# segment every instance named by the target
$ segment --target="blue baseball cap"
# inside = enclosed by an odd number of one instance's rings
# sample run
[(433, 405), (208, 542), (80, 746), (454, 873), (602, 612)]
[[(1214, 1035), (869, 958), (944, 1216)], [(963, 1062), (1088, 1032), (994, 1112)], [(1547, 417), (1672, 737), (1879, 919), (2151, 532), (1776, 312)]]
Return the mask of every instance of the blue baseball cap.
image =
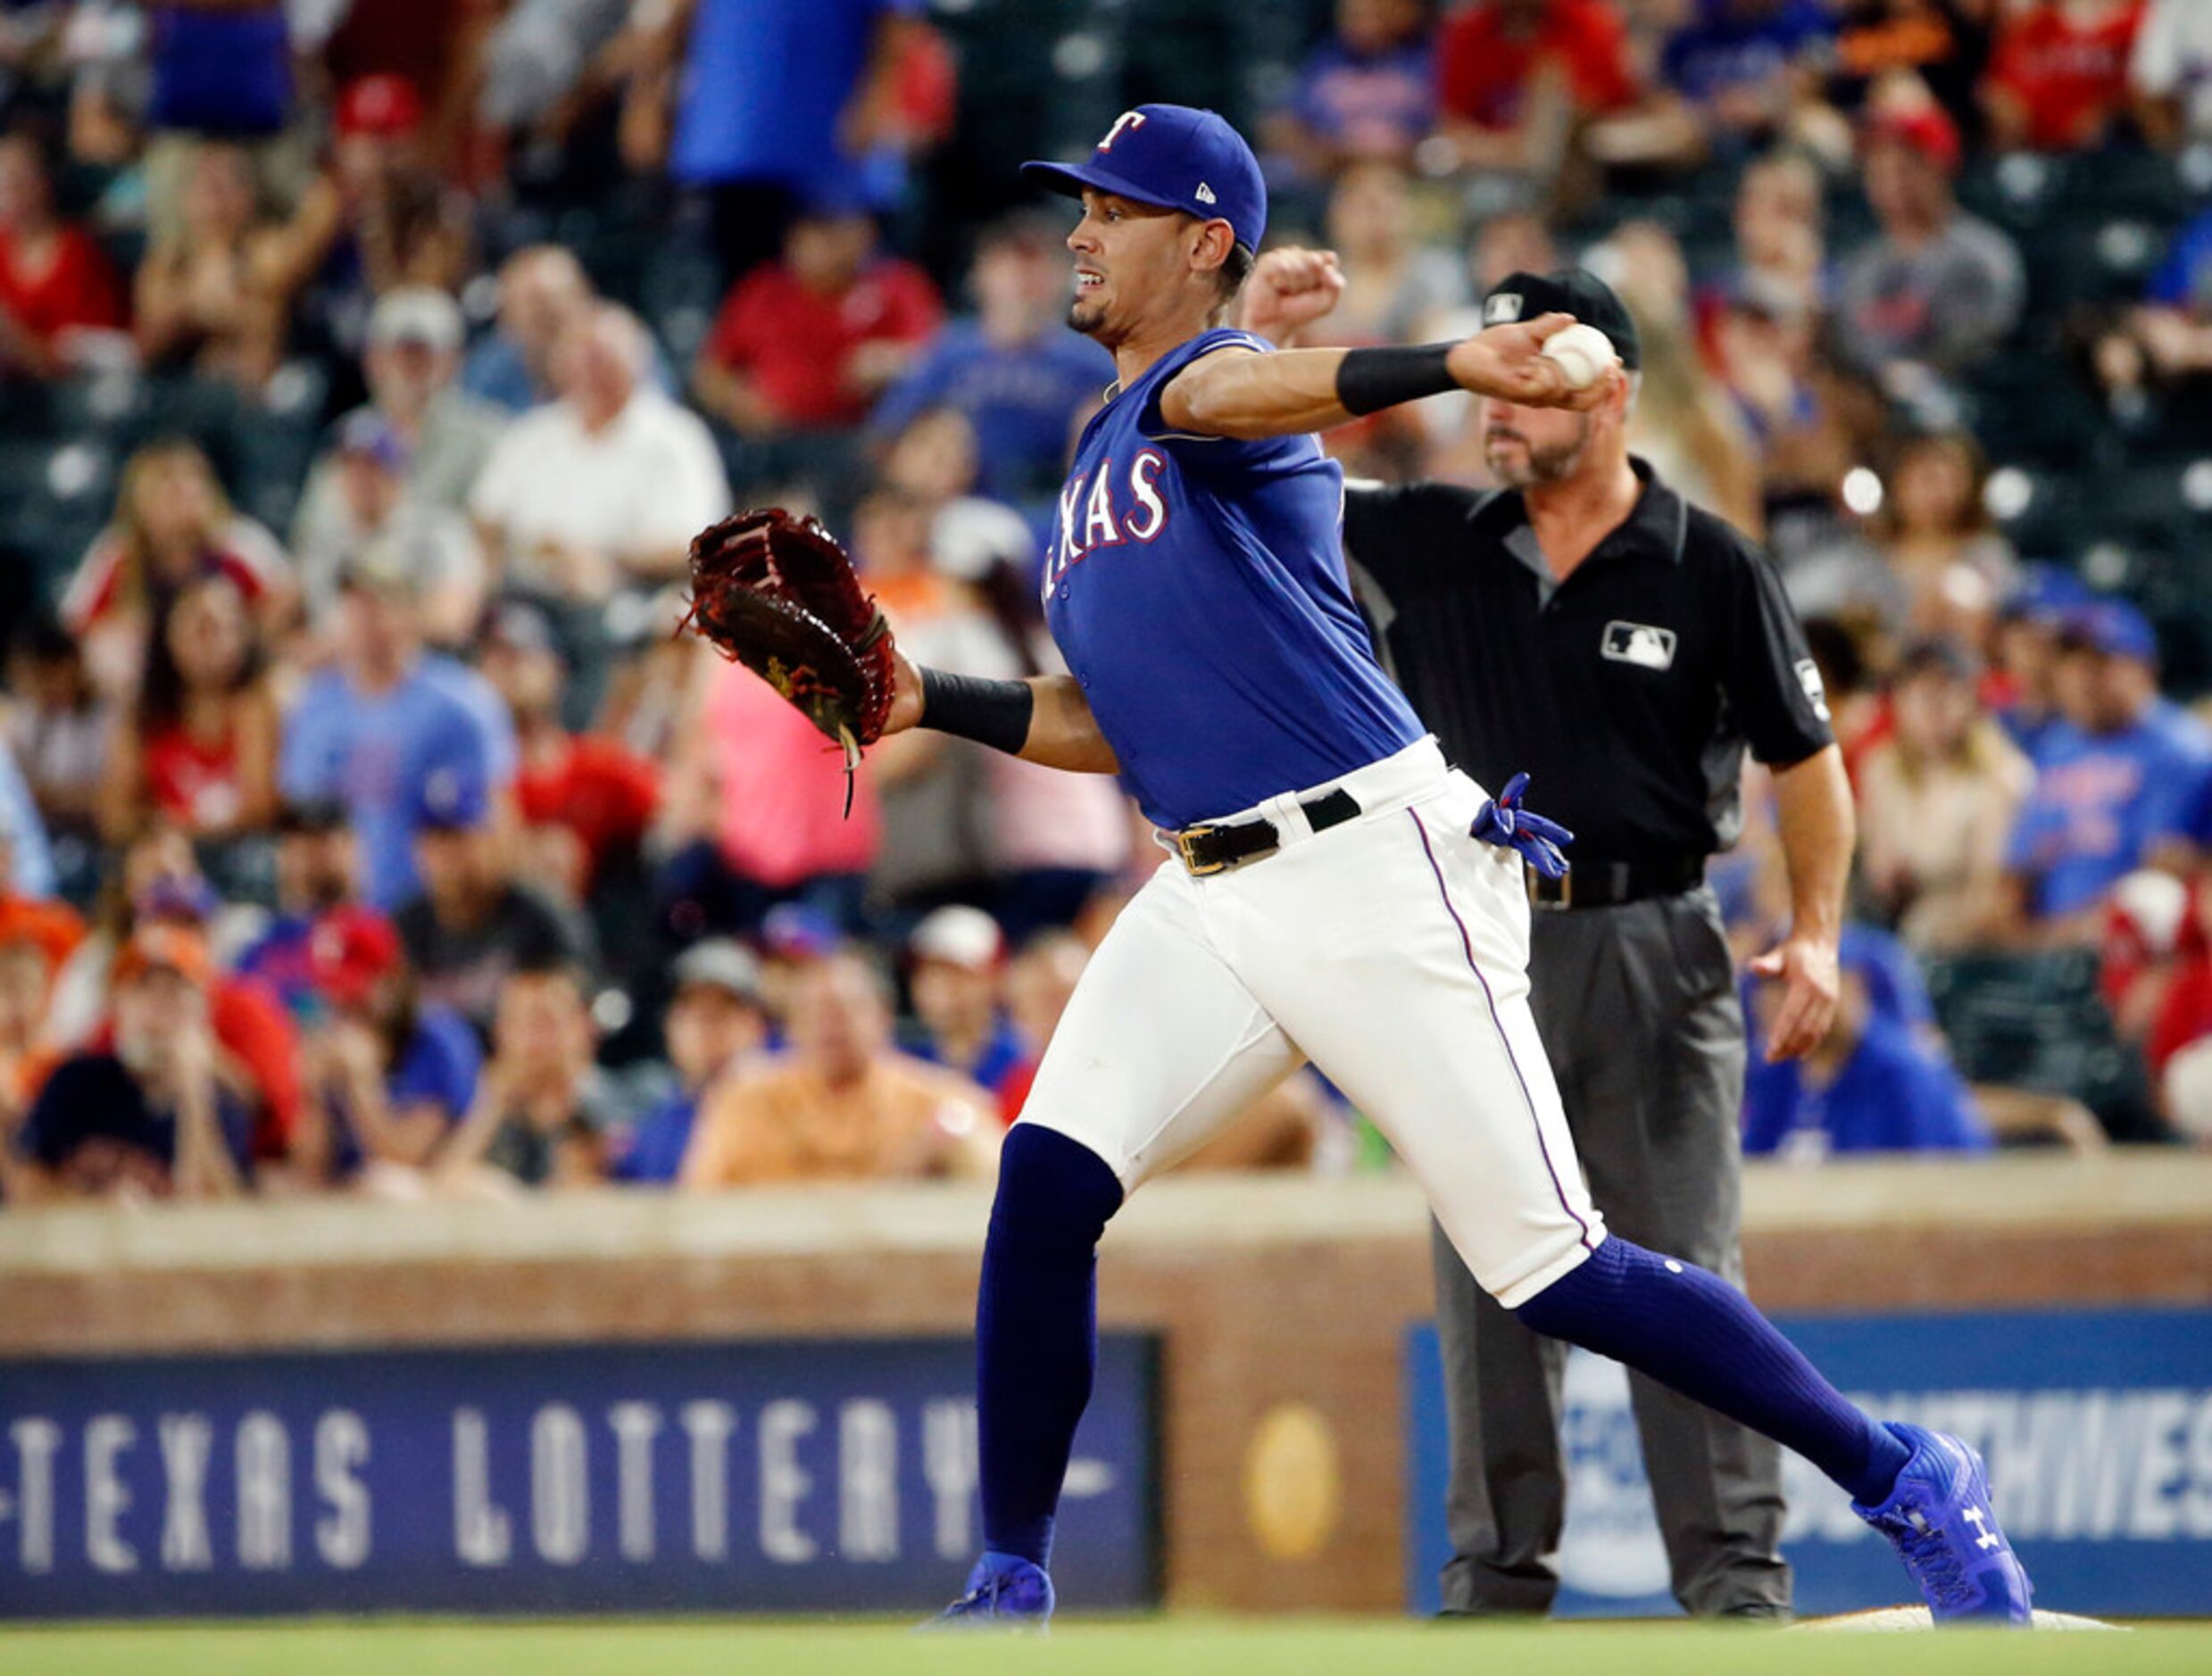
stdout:
[(839, 925), (824, 911), (802, 903), (792, 902), (771, 908), (761, 923), (759, 940), (764, 952), (771, 958), (795, 960), (815, 959), (835, 952), (843, 946), (844, 939)]
[(1021, 165), (1023, 178), (1064, 195), (1079, 197), (1085, 188), (1118, 195), (1131, 200), (1228, 223), (1235, 241), (1256, 252), (1266, 229), (1267, 190), (1258, 161), (1243, 137), (1218, 112), (1173, 104), (1143, 104), (1119, 116), (1085, 164), (1031, 161)]
[(2106, 599), (2075, 608), (2065, 615), (2059, 630), (2062, 643), (2083, 646), (2105, 654), (2155, 663), (2158, 654), (2156, 637), (2150, 624), (2135, 608), (2120, 601)]
[(2000, 615), (2010, 618), (2020, 618), (2056, 626), (2072, 610), (2095, 599), (2086, 584), (2070, 571), (2050, 564), (2032, 563), (2023, 567), (2018, 585), (2001, 604)]
[(490, 817), (490, 788), (480, 774), (472, 769), (441, 766), (428, 773), (419, 791), (416, 812), (417, 829), (437, 832), (462, 832), (475, 830), (487, 824)]

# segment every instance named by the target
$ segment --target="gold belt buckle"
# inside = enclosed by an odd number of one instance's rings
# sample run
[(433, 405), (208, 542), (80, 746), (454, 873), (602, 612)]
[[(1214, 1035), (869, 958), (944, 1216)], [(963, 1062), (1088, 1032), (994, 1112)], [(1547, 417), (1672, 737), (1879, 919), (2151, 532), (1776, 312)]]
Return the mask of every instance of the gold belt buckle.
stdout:
[(1533, 866), (1524, 862), (1525, 888), (1531, 905), (1541, 909), (1562, 909), (1571, 907), (1574, 875), (1571, 869), (1558, 881), (1559, 893), (1556, 899), (1546, 899), (1543, 893), (1544, 885), (1549, 882)]
[(1205, 876), (1224, 871), (1229, 865), (1226, 859), (1202, 864), (1194, 855), (1193, 846), (1194, 840), (1210, 834), (1218, 829), (1211, 826), (1199, 826), (1175, 833), (1171, 834), (1188, 873), (1193, 876)]

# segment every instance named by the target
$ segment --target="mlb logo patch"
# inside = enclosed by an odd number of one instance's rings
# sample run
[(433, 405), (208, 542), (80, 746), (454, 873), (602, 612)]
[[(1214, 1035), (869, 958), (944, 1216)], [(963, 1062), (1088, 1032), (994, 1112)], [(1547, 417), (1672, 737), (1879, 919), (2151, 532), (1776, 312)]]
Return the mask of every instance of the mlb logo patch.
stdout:
[(1497, 293), (1486, 299), (1484, 304), (1483, 317), (1484, 326), (1517, 322), (1522, 318), (1524, 300), (1520, 294)]
[(1614, 620), (1606, 625), (1601, 643), (1601, 653), (1606, 659), (1662, 672), (1672, 667), (1678, 640), (1674, 631), (1664, 627)]

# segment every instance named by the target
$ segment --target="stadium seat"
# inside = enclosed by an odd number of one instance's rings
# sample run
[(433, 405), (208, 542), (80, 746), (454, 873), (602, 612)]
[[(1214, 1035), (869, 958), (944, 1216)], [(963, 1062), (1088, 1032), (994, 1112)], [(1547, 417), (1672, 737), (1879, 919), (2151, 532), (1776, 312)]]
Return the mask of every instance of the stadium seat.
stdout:
[(1973, 368), (1963, 380), (1967, 420), (1990, 458), (2064, 469), (2078, 469), (2097, 460), (2099, 443), (2110, 440), (2110, 428), (2100, 403), (2068, 368), (2052, 355), (1999, 354)]
[(2066, 950), (2028, 955), (1975, 954), (1926, 961), (1930, 994), (1958, 1069), (1969, 1080), (2070, 1096), (2091, 1107), (2116, 1139), (2142, 1139), (2157, 1133), (2140, 1061), (2117, 1038), (2097, 987), (2098, 958), (2093, 950)]
[(719, 269), (713, 253), (702, 243), (679, 239), (660, 241), (645, 258), (640, 277), (640, 311), (655, 330), (673, 366), (686, 377), (711, 326), (721, 300)]
[(1992, 475), (1989, 503), (1998, 525), (2024, 560), (2056, 561), (2071, 567), (2093, 537), (2094, 528), (2082, 487), (2068, 474), (2043, 469), (2040, 465), (2007, 463)]

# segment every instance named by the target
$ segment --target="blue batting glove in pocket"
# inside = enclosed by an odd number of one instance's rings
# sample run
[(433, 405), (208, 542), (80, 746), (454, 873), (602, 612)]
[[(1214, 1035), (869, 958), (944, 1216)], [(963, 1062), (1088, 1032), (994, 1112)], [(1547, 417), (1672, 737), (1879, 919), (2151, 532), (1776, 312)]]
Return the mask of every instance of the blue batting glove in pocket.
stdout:
[(1513, 850), (1543, 877), (1555, 880), (1564, 876), (1570, 867), (1562, 848), (1573, 841), (1573, 834), (1562, 826), (1521, 807), (1520, 801), (1530, 776), (1525, 772), (1514, 775), (1498, 796), (1483, 803), (1469, 829), (1471, 836), (1497, 846)]

